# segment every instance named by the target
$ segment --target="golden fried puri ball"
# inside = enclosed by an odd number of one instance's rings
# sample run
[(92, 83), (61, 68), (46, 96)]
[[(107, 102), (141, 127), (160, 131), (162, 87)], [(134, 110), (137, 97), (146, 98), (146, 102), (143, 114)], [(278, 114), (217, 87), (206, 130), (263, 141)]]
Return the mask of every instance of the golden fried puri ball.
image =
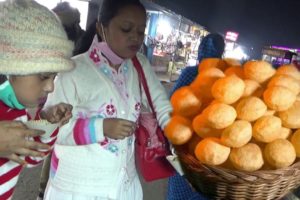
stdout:
[(282, 121), (283, 126), (289, 128), (296, 129), (300, 128), (300, 101), (295, 101), (295, 103), (289, 109), (284, 111), (278, 112), (278, 115), (279, 117)]
[(281, 86), (286, 88), (293, 92), (296, 95), (298, 95), (300, 91), (300, 84), (298, 83), (299, 81), (292, 77), (287, 75), (277, 75), (273, 77), (268, 84), (268, 87), (275, 86)]
[(271, 110), (268, 109), (263, 116), (267, 116), (274, 115), (276, 112), (277, 111)]
[(222, 103), (216, 102), (214, 103), (209, 105), (203, 112), (203, 113), (207, 119), (208, 125), (213, 128), (217, 129), (221, 129), (225, 128), (229, 126), (235, 121), (237, 114), (234, 108), (232, 106)]
[(200, 111), (202, 103), (201, 100), (192, 89), (191, 87), (187, 86), (183, 87), (181, 87), (181, 88), (175, 91), (171, 98), (171, 103), (173, 108), (173, 112), (182, 116), (187, 117), (192, 117), (198, 114)]
[(266, 112), (267, 111), (267, 107), (263, 101), (257, 97), (249, 96), (251, 97), (246, 97), (240, 100), (237, 105), (236, 108), (237, 114), (237, 118), (240, 119), (252, 122), (263, 116)]
[(221, 135), (221, 131), (217, 129), (215, 129), (209, 126), (208, 123), (207, 119), (204, 114), (200, 114), (193, 119), (193, 123), (192, 123), (194, 131), (196, 132), (196, 134), (202, 138), (211, 137), (219, 137)]
[(239, 170), (248, 171), (254, 171), (260, 169), (263, 165), (264, 164), (262, 152), (259, 146), (253, 143), (249, 143), (239, 148), (233, 148), (231, 151), (229, 158), (235, 168)]
[(288, 109), (293, 105), (296, 100), (296, 95), (288, 89), (284, 87), (278, 86), (274, 86), (267, 88), (263, 94), (263, 98), (268, 107), (276, 111), (283, 111)]
[(243, 95), (245, 87), (244, 81), (235, 75), (231, 75), (226, 77), (218, 79), (214, 84), (211, 91), (214, 98), (219, 101), (227, 104), (231, 104), (235, 102)]
[(253, 136), (257, 141), (262, 142), (268, 143), (280, 138), (280, 131), (282, 126), (280, 118), (273, 116), (263, 116), (256, 121), (253, 126)]
[(299, 93), (296, 97), (296, 100), (299, 101), (300, 101), (300, 95)]
[(300, 74), (297, 68), (292, 64), (287, 64), (289, 65), (284, 65), (279, 67), (276, 72), (276, 74), (281, 75), (287, 75), (292, 77), (296, 79), (296, 80), (300, 80)]
[(222, 71), (224, 71), (227, 67), (227, 65), (225, 61), (221, 59), (217, 58), (207, 58), (203, 59), (199, 64), (198, 67), (198, 71), (201, 72), (204, 70), (211, 68), (217, 68), (221, 70)]
[(279, 134), (280, 132), (279, 137), (281, 139), (289, 139), (287, 138), (291, 135), (292, 131), (291, 129), (285, 127), (281, 127), (280, 131)]
[(296, 153), (295, 149), (291, 143), (287, 140), (283, 139), (278, 139), (266, 145), (265, 149), (264, 150), (264, 155), (266, 160), (270, 165), (276, 169), (287, 167), (291, 165), (292, 165), (296, 158)]
[(205, 70), (203, 70), (201, 71), (196, 78), (191, 84), (190, 86), (192, 87), (194, 91), (198, 91), (198, 92), (202, 98), (207, 99), (212, 99), (213, 97), (211, 93), (211, 89), (216, 80), (225, 76), (223, 72), (220, 69), (216, 68), (209, 68)]
[(196, 147), (195, 152), (196, 158), (202, 162), (203, 163), (209, 165), (219, 165), (223, 163), (227, 160), (230, 153), (230, 148), (223, 145), (221, 143), (220, 139), (216, 138), (206, 138), (201, 141), (200, 141)]
[(242, 67), (241, 62), (239, 60), (232, 58), (226, 58), (222, 59), (224, 60), (228, 67), (229, 69), (229, 67), (233, 67), (237, 66), (238, 67)]
[(214, 77), (218, 79), (219, 78), (225, 77), (225, 75), (223, 71), (217, 68), (207, 68), (209, 69), (204, 69), (200, 71), (198, 75), (199, 75), (203, 78), (204, 77)]
[(249, 61), (244, 64), (244, 73), (246, 78), (249, 79), (257, 81), (259, 83), (263, 83), (273, 76), (275, 74), (275, 70), (271, 67), (273, 66), (267, 62), (263, 61)]
[(243, 97), (252, 96), (256, 96), (255, 94), (262, 88), (260, 84), (256, 81), (249, 79), (245, 79), (247, 80), (244, 80), (245, 85), (245, 89), (243, 95), (242, 95)]
[(297, 158), (298, 157), (300, 157), (300, 129), (297, 130), (297, 131), (293, 133), (291, 140), (292, 143), (296, 151)]
[(242, 67), (240, 66), (232, 66), (228, 68), (227, 68), (224, 73), (225, 73), (226, 76), (232, 75), (234, 74), (240, 78), (242, 79), (246, 78), (244, 76), (244, 71)]
[(181, 145), (187, 143), (191, 138), (193, 134), (192, 123), (190, 120), (182, 116), (178, 115), (173, 115), (168, 123), (165, 127), (164, 130), (164, 134), (172, 144), (177, 145)]
[(243, 146), (249, 142), (251, 140), (252, 136), (252, 127), (250, 123), (250, 122), (242, 120), (238, 120), (233, 123), (233, 124), (226, 128), (222, 131), (221, 140), (223, 144), (229, 147), (238, 148)]

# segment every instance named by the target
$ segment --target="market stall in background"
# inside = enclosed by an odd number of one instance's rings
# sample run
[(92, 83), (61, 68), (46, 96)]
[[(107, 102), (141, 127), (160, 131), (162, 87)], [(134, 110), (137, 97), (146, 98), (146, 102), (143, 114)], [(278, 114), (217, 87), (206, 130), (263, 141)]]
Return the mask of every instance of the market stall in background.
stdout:
[(149, 60), (155, 69), (156, 71), (169, 72), (170, 76), (174, 73), (179, 72), (183, 67), (191, 65), (196, 65), (198, 48), (201, 38), (207, 35), (208, 31), (203, 27), (190, 20), (148, 1), (143, 1), (147, 10), (148, 19), (145, 34), (145, 45), (147, 49), (146, 54)]
[(300, 60), (300, 50), (298, 49), (293, 49), (285, 47), (271, 46), (266, 46), (268, 47), (264, 47), (262, 51), (262, 59), (271, 63), (276, 68), (281, 65), (293, 63), (294, 64), (297, 66), (299, 66)]

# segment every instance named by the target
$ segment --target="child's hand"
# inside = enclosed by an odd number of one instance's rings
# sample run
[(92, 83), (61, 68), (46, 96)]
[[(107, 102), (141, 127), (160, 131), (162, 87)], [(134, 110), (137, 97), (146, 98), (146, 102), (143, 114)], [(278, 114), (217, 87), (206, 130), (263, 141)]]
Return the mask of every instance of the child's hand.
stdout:
[(52, 123), (60, 123), (60, 125), (64, 125), (64, 124), (68, 123), (68, 122), (72, 116), (72, 105), (63, 103), (62, 103), (46, 108), (41, 111), (40, 115), (42, 119), (46, 119), (48, 121)]
[(133, 134), (135, 130), (136, 126), (136, 125), (134, 122), (123, 119), (113, 118), (107, 118), (103, 120), (103, 127), (104, 135), (110, 138), (115, 139), (123, 139)]

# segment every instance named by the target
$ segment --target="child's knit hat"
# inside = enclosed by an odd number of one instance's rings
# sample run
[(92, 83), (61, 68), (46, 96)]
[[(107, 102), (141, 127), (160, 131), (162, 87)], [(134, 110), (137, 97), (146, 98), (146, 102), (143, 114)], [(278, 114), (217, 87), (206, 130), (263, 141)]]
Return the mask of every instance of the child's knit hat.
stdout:
[(8, 0), (0, 3), (0, 74), (15, 75), (24, 75), (48, 72), (55, 72), (66, 71), (72, 69), (74, 65), (71, 59), (73, 47), (73, 42), (69, 41), (62, 25), (56, 15), (45, 7), (32, 0)]

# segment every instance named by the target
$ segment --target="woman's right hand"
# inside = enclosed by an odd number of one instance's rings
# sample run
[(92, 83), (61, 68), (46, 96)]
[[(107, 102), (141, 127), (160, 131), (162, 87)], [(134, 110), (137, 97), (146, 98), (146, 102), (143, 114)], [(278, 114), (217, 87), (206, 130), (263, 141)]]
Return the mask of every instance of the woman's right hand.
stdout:
[(128, 120), (116, 118), (105, 118), (103, 122), (103, 127), (104, 135), (110, 138), (115, 139), (123, 139), (133, 134), (136, 128), (136, 123)]
[(12, 121), (0, 121), (0, 157), (9, 159), (18, 163), (23, 164), (27, 163), (18, 156), (20, 155), (25, 156), (40, 157), (44, 156), (44, 152), (40, 152), (37, 150), (50, 150), (50, 146), (37, 142), (28, 140), (27, 137), (35, 137), (44, 134), (44, 132), (39, 130), (32, 130), (27, 128), (22, 122)]

